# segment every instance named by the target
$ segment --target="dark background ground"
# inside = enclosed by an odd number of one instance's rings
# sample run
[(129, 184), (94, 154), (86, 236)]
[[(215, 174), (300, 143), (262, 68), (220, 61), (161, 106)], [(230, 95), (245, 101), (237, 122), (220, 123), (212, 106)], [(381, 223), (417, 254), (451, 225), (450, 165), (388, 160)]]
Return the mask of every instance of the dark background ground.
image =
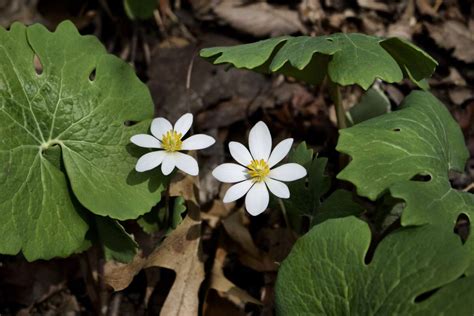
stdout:
[[(304, 86), (289, 79), (215, 67), (195, 57), (200, 48), (219, 45), (231, 45), (286, 34), (318, 35), (336, 32), (359, 32), (382, 36), (400, 36), (411, 40), (431, 54), (440, 64), (430, 83), (434, 94), (445, 103), (462, 128), (471, 156), (463, 175), (452, 175), (453, 187), (466, 189), (474, 181), (474, 2), (466, 0), (410, 0), (394, 1), (358, 0), (247, 1), (243, 0), (159, 0), (154, 17), (143, 21), (131, 21), (125, 13), (121, 1), (93, 0), (62, 1), (48, 0), (0, 0), (0, 24), (7, 28), (14, 20), (29, 24), (39, 21), (52, 30), (63, 19), (71, 19), (83, 34), (95, 34), (109, 51), (133, 65), (138, 75), (149, 87), (154, 99), (157, 113), (173, 120), (189, 110), (195, 114), (195, 131), (203, 131), (216, 137), (218, 143), (201, 155), (201, 203), (203, 207), (202, 243), (205, 280), (198, 288), (199, 305), (188, 310), (189, 314), (198, 309), (205, 315), (273, 315), (273, 287), (276, 275), (276, 262), (281, 261), (289, 251), (294, 239), (283, 226), (278, 211), (250, 219), (243, 214), (239, 204), (234, 209), (221, 204), (218, 199), (222, 191), (208, 171), (229, 157), (224, 146), (230, 139), (246, 142), (245, 133), (258, 119), (267, 122), (275, 138), (294, 137), (297, 143), (303, 139), (322, 155), (337, 162), (335, 116), (327, 95), (319, 88)], [(176, 276), (172, 270), (153, 268), (139, 273), (129, 287), (114, 294), (101, 280), (104, 272), (94, 250), (66, 259), (28, 263), (21, 257), (0, 256), (0, 315), (19, 314), (57, 315), (78, 313), (120, 315), (156, 314), (165, 301)], [(393, 85), (380, 84), (395, 109), (412, 87), (407, 83)], [(356, 87), (343, 90), (348, 108), (358, 100), (363, 91)], [(150, 248), (154, 241), (129, 223), (131, 229), (144, 248)], [(193, 59), (190, 90), (186, 89), (187, 72)], [(171, 295), (175, 298), (186, 294), (175, 290)], [(251, 304), (252, 298), (262, 302), (263, 306)], [(328, 172), (335, 173), (334, 166), (330, 165)]]

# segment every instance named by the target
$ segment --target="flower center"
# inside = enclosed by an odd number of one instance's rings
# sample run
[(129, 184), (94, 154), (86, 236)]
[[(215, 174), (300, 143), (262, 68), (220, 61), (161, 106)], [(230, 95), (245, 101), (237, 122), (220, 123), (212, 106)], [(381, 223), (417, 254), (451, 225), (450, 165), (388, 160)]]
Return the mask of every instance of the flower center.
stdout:
[(246, 166), (249, 170), (248, 169), (248, 173), (254, 182), (260, 182), (264, 181), (266, 177), (269, 173), (270, 169), (268, 165), (265, 160), (262, 159), (258, 160), (252, 160), (250, 164)]
[(173, 130), (169, 131), (163, 135), (162, 142), (162, 146), (166, 151), (171, 152), (177, 151), (181, 150), (182, 146), (182, 139), (181, 141), (182, 134), (177, 132)]

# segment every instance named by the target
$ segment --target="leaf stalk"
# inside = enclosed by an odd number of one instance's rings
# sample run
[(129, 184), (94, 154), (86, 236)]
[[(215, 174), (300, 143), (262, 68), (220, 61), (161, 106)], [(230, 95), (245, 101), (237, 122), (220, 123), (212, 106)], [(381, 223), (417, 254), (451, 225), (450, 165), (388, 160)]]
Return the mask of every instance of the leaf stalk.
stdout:
[(329, 80), (329, 91), (332, 102), (333, 101), (335, 108), (337, 121), (338, 129), (343, 129), (347, 127), (347, 123), (345, 113), (345, 111), (342, 104), (342, 99), (341, 95), (340, 86), (336, 83), (332, 82), (334, 81)]

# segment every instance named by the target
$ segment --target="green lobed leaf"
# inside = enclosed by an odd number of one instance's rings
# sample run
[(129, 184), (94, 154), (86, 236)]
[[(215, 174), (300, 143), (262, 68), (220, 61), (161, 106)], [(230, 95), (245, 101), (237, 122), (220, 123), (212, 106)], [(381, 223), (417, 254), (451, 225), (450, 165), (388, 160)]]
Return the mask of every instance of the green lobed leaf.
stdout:
[(165, 206), (157, 208), (145, 214), (136, 221), (142, 227), (143, 231), (150, 234), (158, 231), (163, 230), (168, 234), (175, 229), (182, 222), (183, 218), (183, 213), (187, 210), (184, 198), (180, 196), (173, 199), (172, 206), (168, 211)]
[(428, 78), (427, 73), (431, 75), (438, 63), (428, 54), (413, 44), (401, 38), (394, 37), (386, 39), (380, 42), (381, 46), (390, 53), (392, 57), (396, 60), (403, 72), (405, 77), (409, 78), (421, 88), (425, 90), (428, 89), (428, 85), (425, 79)]
[(128, 263), (132, 261), (137, 251), (138, 245), (135, 241), (132, 235), (128, 234), (119, 222), (108, 217), (94, 216), (97, 228), (98, 238), (103, 248), (105, 260), (115, 260), (124, 263)]
[(353, 200), (353, 196), (352, 192), (341, 189), (336, 190), (324, 200), (312, 219), (311, 226), (321, 223), (329, 219), (345, 217), (353, 215), (356, 216), (362, 213), (365, 209), (360, 205)]
[[(452, 188), (448, 176), (449, 170), (462, 171), (468, 157), (468, 153), (461, 130), (444, 105), (429, 92), (414, 91), (404, 100), (401, 110), (372, 119), (347, 129), (341, 130), (337, 150), (351, 156), (352, 160), (347, 167), (338, 174), (337, 178), (352, 182), (357, 188), (358, 194), (374, 200), (389, 189), (392, 196), (404, 200), (406, 204), (401, 219), (402, 226), (432, 224), (448, 232), (453, 231), (458, 215), (465, 214), (472, 221), (474, 217), (474, 199), (472, 194), (458, 191)], [(469, 237), (467, 245), (471, 247), (471, 259), (474, 265), (474, 247), (472, 247), (473, 238)], [(416, 176), (428, 176), (426, 180), (417, 180)]]
[[(38, 24), (28, 27), (15, 22), (9, 31), (0, 28), (0, 163), (0, 183), (3, 191), (0, 197), (0, 232), (4, 239), (0, 246), (0, 253), (15, 254), (22, 250), (27, 260), (44, 259), (69, 255), (82, 245), (88, 226), (72, 202), (76, 198), (85, 208), (96, 214), (121, 219), (135, 218), (146, 212), (159, 201), (162, 188), (161, 179), (156, 176), (149, 182), (150, 174), (139, 174), (134, 171), (134, 165), (141, 150), (133, 146), (128, 146), (131, 135), (147, 132), (148, 121), (128, 126), (124, 122), (151, 119), (153, 115), (153, 104), (147, 87), (136, 76), (130, 66), (116, 57), (109, 54), (96, 38), (91, 36), (81, 36), (71, 22), (66, 21), (60, 24), (55, 32), (50, 32), (44, 27)], [(43, 69), (41, 74), (36, 74), (33, 62), (35, 54), (39, 59)], [(91, 73), (95, 73), (95, 78), (89, 79)]]
[(329, 178), (324, 174), (327, 162), (327, 158), (317, 157), (314, 153), (312, 149), (308, 148), (305, 142), (302, 142), (294, 149), (289, 153), (289, 162), (298, 163), (306, 168), (308, 177), (303, 179), (289, 183), (288, 184), (292, 198), (282, 200), (286, 209), (288, 218), (292, 227), (297, 231), (301, 231), (302, 216), (312, 217), (314, 213), (320, 204), (321, 198), (329, 189), (330, 185)]
[(214, 47), (201, 50), (200, 56), (207, 59), (215, 64), (230, 64), (237, 68), (242, 68), (265, 72), (276, 72), (302, 80), (311, 84), (320, 84), (327, 74), (332, 81), (343, 86), (347, 85), (356, 84), (367, 90), (377, 78), (390, 83), (401, 81), (404, 77), (409, 78), (416, 84), (423, 88), (422, 80), (431, 76), (438, 63), (429, 55), (411, 43), (397, 38), (383, 38), (356, 33), (347, 34), (343, 33), (336, 34), (313, 37), (304, 36), (294, 37), (287, 36), (269, 39), (253, 43), (229, 47)]
[(352, 125), (354, 125), (369, 119), (388, 113), (390, 110), (390, 102), (388, 98), (379, 88), (372, 87), (366, 91), (357, 104), (354, 105), (346, 114), (348, 118)]
[(302, 228), (302, 217), (306, 216), (310, 218), (311, 226), (322, 222), (330, 218), (341, 217), (360, 214), (364, 210), (360, 205), (353, 201), (351, 192), (344, 190), (336, 190), (324, 200), (321, 198), (330, 190), (330, 179), (325, 173), (328, 158), (318, 157), (314, 153), (312, 149), (308, 148), (305, 142), (301, 142), (294, 150), (290, 152), (289, 161), (303, 165), (307, 169), (308, 177), (288, 184), (291, 194), (291, 198), (283, 200), (289, 221), (294, 230), (301, 232)]
[(123, 0), (124, 9), (128, 17), (133, 20), (140, 19), (148, 19), (153, 16), (153, 12), (157, 6), (159, 0)]
[[(417, 227), (403, 228), (387, 236), (377, 247), (373, 258), (369, 264), (364, 263), (371, 240), (370, 229), (366, 223), (353, 217), (329, 220), (315, 227), (297, 241), (290, 254), (281, 264), (276, 283), (276, 306), (278, 315), (429, 315), (471, 315), (474, 311), (474, 278), (470, 277), (460, 279), (468, 264), (468, 256), (458, 237), (454, 233), (441, 234), (431, 225)], [(435, 293), (419, 303), (414, 300), (421, 295), (439, 289)]]

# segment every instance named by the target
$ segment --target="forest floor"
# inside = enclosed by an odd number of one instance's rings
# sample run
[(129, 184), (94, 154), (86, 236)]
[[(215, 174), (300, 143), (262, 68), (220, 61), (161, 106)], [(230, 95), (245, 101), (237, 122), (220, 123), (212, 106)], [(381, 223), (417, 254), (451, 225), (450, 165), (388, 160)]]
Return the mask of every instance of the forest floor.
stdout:
[[(182, 288), (172, 287), (182, 276), (160, 266), (139, 271), (117, 270), (117, 266), (104, 265), (96, 248), (70, 258), (27, 263), (22, 256), (0, 256), (0, 315), (57, 315), (82, 313), (87, 314), (134, 315), (157, 314), (167, 299), (177, 302), (185, 295), (197, 295), (199, 305), (183, 309), (181, 315), (189, 315), (190, 311), (199, 310), (205, 315), (274, 315), (273, 291), (278, 265), (290, 251), (295, 238), (286, 228), (280, 212), (270, 212), (251, 218), (244, 213), (241, 203), (225, 205), (220, 201), (227, 187), (218, 185), (210, 173), (213, 168), (229, 158), (227, 144), (231, 139), (246, 143), (246, 133), (258, 120), (265, 120), (276, 140), (292, 136), (297, 144), (303, 140), (321, 156), (337, 161), (336, 143), (338, 135), (333, 107), (324, 89), (307, 86), (281, 76), (271, 76), (213, 66), (197, 56), (201, 48), (251, 42), (269, 37), (290, 34), (319, 35), (337, 32), (358, 32), (380, 36), (399, 36), (410, 40), (431, 54), (440, 64), (429, 82), (433, 92), (448, 108), (460, 125), (471, 155), (464, 173), (449, 175), (454, 188), (465, 189), (474, 181), (474, 2), (459, 0), (413, 0), (391, 1), (363, 0), (307, 0), (295, 1), (195, 0), (191, 1), (161, 0), (153, 17), (143, 21), (132, 21), (126, 15), (121, 1), (93, 0), (67, 1), (41, 0), (0, 0), (0, 25), (7, 27), (16, 20), (27, 24), (41, 22), (53, 31), (58, 23), (66, 19), (72, 20), (83, 34), (92, 34), (98, 37), (108, 50), (132, 65), (141, 79), (147, 83), (155, 103), (156, 115), (175, 120), (184, 113), (191, 112), (195, 115), (195, 132), (204, 132), (217, 138), (217, 144), (199, 155), (201, 165), (199, 197), (202, 219), (199, 250), (204, 273), (202, 278), (191, 276), (195, 271), (188, 271)], [(392, 110), (396, 109), (413, 86), (408, 82), (397, 84), (377, 83), (389, 98)], [(135, 223), (129, 222), (126, 228), (135, 235), (145, 253), (152, 251), (160, 237), (145, 235)], [(103, 279), (116, 272), (131, 278), (137, 273), (130, 285), (115, 293)], [(343, 89), (344, 106), (348, 109), (357, 102), (364, 92), (357, 87)], [(195, 248), (185, 244), (180, 261), (192, 260)], [(336, 174), (336, 166), (329, 164), (327, 173)]]

